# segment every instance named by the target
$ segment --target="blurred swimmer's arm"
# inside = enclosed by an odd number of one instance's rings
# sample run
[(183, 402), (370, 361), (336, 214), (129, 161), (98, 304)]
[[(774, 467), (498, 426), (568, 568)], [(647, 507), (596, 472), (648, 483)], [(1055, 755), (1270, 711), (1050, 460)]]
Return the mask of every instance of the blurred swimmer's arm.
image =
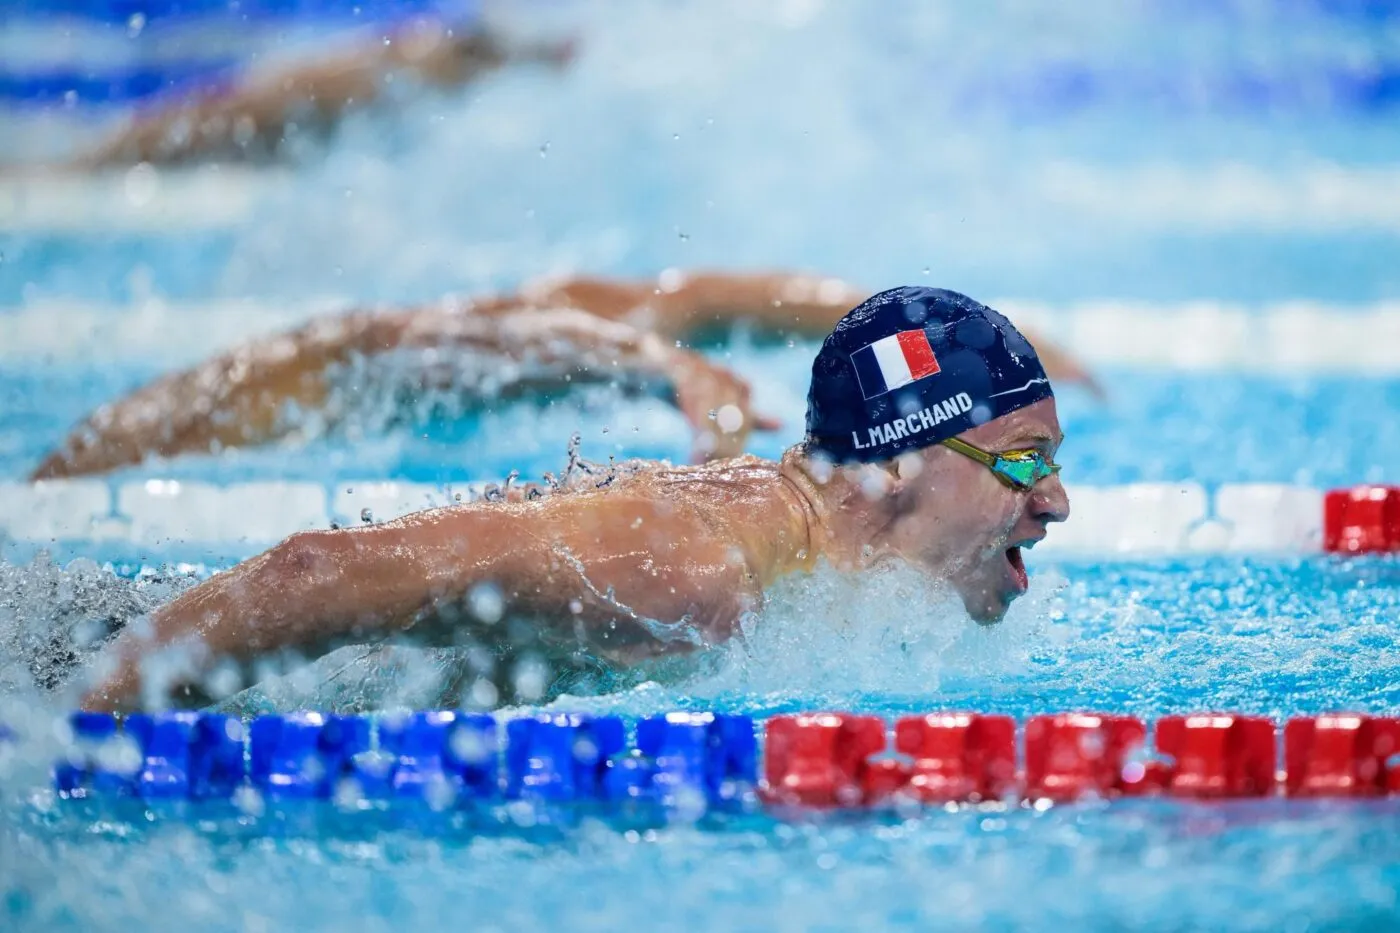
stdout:
[[(534, 303), (573, 306), (610, 319), (624, 320), (667, 336), (690, 337), (710, 329), (726, 329), (740, 322), (781, 336), (823, 339), (848, 311), (871, 294), (835, 278), (791, 273), (731, 274), (669, 270), (654, 281), (632, 282), (584, 277), (536, 282), (524, 291), (523, 297)], [(1082, 384), (1100, 396), (1101, 389), (1083, 365), (1062, 348), (1041, 337), (1022, 330), (1038, 352), (1049, 376), (1056, 382)]]
[(491, 33), (466, 29), (458, 33), (439, 22), (418, 22), (388, 38), (370, 38), (349, 49), (308, 62), (256, 69), (227, 87), (203, 89), (140, 114), (108, 140), (71, 163), (74, 168), (89, 169), (142, 162), (176, 163), (200, 156), (239, 158), (268, 156), (297, 131), (325, 132), (348, 110), (376, 102), (392, 88), (396, 79), (442, 89), (455, 88), (511, 61), (541, 61), (561, 65), (572, 56), (572, 44), (510, 44)]
[(520, 384), (544, 391), (579, 382), (649, 381), (670, 386), (674, 402), (695, 432), (695, 460), (729, 458), (743, 453), (751, 430), (775, 430), (779, 422), (752, 411), (749, 384), (735, 373), (697, 353), (675, 346), (653, 333), (572, 308), (552, 310), (515, 307), (509, 310), (496, 309), (480, 314), (450, 312), (418, 314), (402, 340), (406, 346), (441, 346), (454, 344), (508, 356), (523, 365), (519, 373)]
[(117, 401), (103, 406), (82, 422), (30, 475), (33, 480), (75, 477), (137, 464), (151, 456), (169, 456), (198, 451), (207, 452), (256, 444), (284, 436), (297, 428), (307, 412), (324, 413), (330, 394), (330, 369), (359, 353), (370, 353), (394, 340), (404, 323), (396, 316), (361, 312), (317, 320), (294, 332), (254, 342), (213, 358), (191, 369), (163, 377)]
[[(345, 643), (368, 643), (403, 634), (426, 644), (470, 643), (508, 645), (536, 639), (568, 649), (583, 648), (620, 664), (728, 638), (738, 617), (759, 599), (744, 556), (721, 540), (693, 513), (667, 499), (619, 493), (564, 493), (525, 503), (483, 503), (426, 511), (381, 525), (295, 534), (276, 547), (198, 585), (118, 637), (99, 660), (98, 681), (82, 700), (85, 708), (122, 710), (138, 707), (168, 695), (197, 697), (204, 676), (229, 662), (245, 667), (258, 658), (288, 651), (312, 658)], [(531, 620), (528, 634), (520, 633), (521, 620)]]
[[(303, 429), (334, 424), (366, 389), (366, 380), (388, 378), (410, 383), (410, 388), (441, 388), (481, 395), (506, 391), (548, 391), (583, 382), (646, 381), (672, 386), (675, 403), (696, 431), (696, 457), (728, 457), (742, 453), (750, 429), (773, 429), (777, 422), (751, 412), (748, 383), (725, 368), (622, 323), (605, 321), (576, 310), (546, 311), (519, 308), (486, 316), (450, 306), (405, 311), (355, 313), (319, 319), (291, 333), (253, 343), (157, 381), (95, 411), (34, 469), (31, 480), (89, 475), (139, 463), (148, 457), (223, 450), (266, 443)], [(384, 364), (375, 372), (353, 367), (355, 360), (378, 360)]]
[(824, 337), (843, 315), (869, 295), (837, 279), (800, 274), (774, 273), (760, 274), (688, 273), (670, 269), (654, 281), (632, 282), (585, 277), (541, 281), (526, 287), (523, 297), (539, 304), (569, 305), (609, 319), (624, 320), (667, 336), (686, 337), (742, 322), (786, 335)]

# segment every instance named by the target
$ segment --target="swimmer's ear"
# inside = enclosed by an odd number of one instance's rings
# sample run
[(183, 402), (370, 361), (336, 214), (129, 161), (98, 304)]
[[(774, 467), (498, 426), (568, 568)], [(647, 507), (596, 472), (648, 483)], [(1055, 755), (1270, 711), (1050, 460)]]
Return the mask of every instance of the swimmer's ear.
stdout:
[(915, 450), (902, 453), (888, 461), (888, 467), (893, 478), (902, 484), (906, 484), (920, 475), (925, 467), (923, 452)]
[(923, 471), (925, 467), (922, 453), (918, 451), (907, 451), (881, 464), (888, 475), (887, 496), (902, 502), (912, 497), (915, 487), (915, 480)]

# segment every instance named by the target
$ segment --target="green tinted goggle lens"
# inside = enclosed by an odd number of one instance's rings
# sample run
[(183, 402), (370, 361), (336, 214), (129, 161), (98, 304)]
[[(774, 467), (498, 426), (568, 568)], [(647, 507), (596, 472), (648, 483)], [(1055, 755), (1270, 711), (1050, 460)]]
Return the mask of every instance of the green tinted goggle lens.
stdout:
[(956, 438), (949, 438), (940, 442), (945, 446), (981, 463), (1006, 484), (1020, 490), (1030, 490), (1040, 480), (1058, 473), (1061, 467), (1038, 451), (1033, 449), (1008, 451), (994, 454)]
[(991, 466), (993, 472), (1006, 479), (1019, 488), (1028, 489), (1032, 487), (1040, 480), (1060, 472), (1060, 466), (1050, 461), (1037, 451), (1028, 451), (999, 455)]

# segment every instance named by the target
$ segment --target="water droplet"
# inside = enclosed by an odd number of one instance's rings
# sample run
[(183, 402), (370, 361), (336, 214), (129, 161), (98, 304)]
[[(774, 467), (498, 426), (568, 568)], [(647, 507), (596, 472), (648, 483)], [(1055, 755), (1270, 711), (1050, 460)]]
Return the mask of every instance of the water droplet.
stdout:
[(361, 509), (360, 518), (363, 523), (373, 523), (374, 519), (371, 509), (366, 507)]
[(240, 812), (247, 816), (256, 818), (262, 815), (265, 809), (264, 799), (259, 791), (250, 785), (242, 785), (235, 790), (230, 801)]
[(499, 621), (503, 615), (504, 609), (504, 600), (500, 590), (495, 584), (488, 582), (482, 582), (473, 587), (468, 596), (469, 605), (473, 614), (481, 621), (487, 624), (493, 624)]
[(532, 702), (542, 698), (548, 685), (549, 667), (545, 662), (535, 656), (527, 656), (520, 659), (512, 673), (512, 680), (517, 694), (522, 701)]
[(686, 233), (678, 230), (677, 233), (680, 240), (684, 242), (689, 240), (690, 236)]
[(143, 13), (137, 12), (130, 16), (127, 23), (127, 33), (128, 37), (133, 38), (137, 37), (142, 31), (146, 23), (146, 18)]
[(551, 144), (547, 141), (539, 147), (539, 154), (541, 158), (546, 158)]
[(679, 133), (674, 133), (672, 137), (673, 141), (679, 141), (681, 137)]
[(927, 277), (930, 273), (930, 267), (924, 267), (922, 270), (922, 274)]
[(499, 700), (499, 692), (496, 686), (489, 679), (482, 677), (475, 681), (470, 690), (470, 702), (478, 708), (487, 709), (495, 707)]

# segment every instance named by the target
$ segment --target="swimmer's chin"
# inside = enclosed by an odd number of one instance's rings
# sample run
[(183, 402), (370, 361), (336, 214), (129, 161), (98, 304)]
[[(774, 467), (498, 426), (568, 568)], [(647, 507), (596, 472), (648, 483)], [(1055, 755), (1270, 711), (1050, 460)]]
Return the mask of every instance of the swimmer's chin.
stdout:
[(981, 626), (988, 627), (999, 624), (1005, 617), (1015, 596), (1008, 598), (998, 599), (993, 602), (977, 602), (964, 598), (964, 606), (971, 619)]

